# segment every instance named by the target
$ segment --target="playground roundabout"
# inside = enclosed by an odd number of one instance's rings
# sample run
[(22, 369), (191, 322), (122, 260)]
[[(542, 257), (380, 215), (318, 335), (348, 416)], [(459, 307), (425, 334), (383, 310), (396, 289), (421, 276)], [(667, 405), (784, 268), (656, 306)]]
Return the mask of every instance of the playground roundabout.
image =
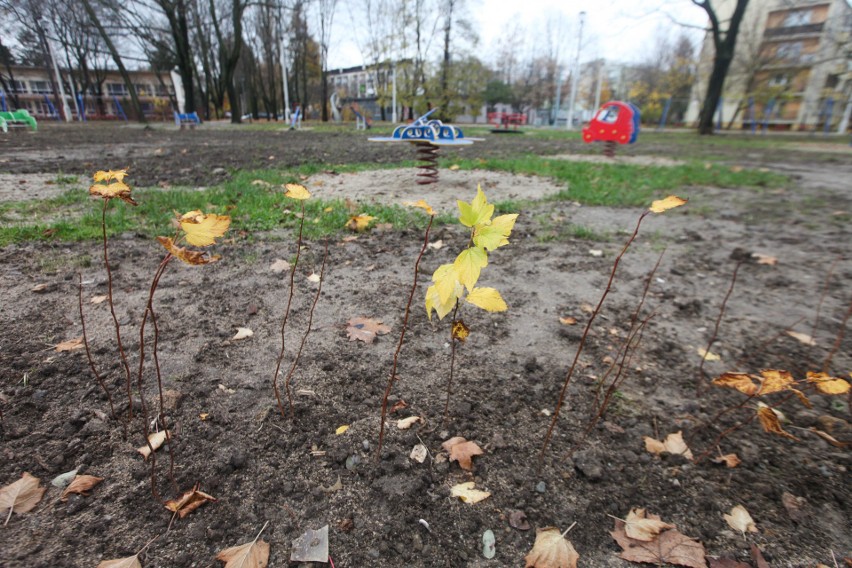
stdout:
[[(206, 267), (168, 266), (156, 294), (159, 362), (167, 396), (164, 412), (173, 429), (174, 487), (165, 446), (156, 453), (157, 489), (168, 500), (195, 486), (217, 499), (170, 523), (173, 514), (151, 495), (150, 465), (135, 451), (142, 443), (141, 403), (134, 393), (134, 419), (127, 437), (92, 375), (83, 348), (57, 352), (55, 345), (81, 336), (76, 274), (81, 273), (87, 338), (119, 412), (126, 408), (125, 382), (107, 302), (92, 302), (108, 292), (98, 242), (32, 241), (0, 248), (0, 280), (4, 296), (0, 316), (0, 488), (30, 472), (48, 489), (38, 505), (1, 528), (0, 566), (88, 566), (133, 554), (157, 535), (141, 559), (143, 566), (213, 566), (218, 550), (251, 541), (267, 521), (262, 538), (271, 544), (270, 566), (288, 566), (295, 538), (328, 525), (329, 555), (337, 568), (462, 567), (523, 566), (541, 527), (566, 528), (583, 567), (628, 568), (610, 531), (634, 508), (643, 508), (703, 545), (707, 568), (759, 567), (755, 553), (775, 568), (841, 567), (852, 554), (849, 530), (852, 431), (847, 398), (809, 392), (810, 409), (794, 398), (783, 403), (783, 429), (799, 441), (765, 433), (753, 417), (758, 401), (708, 382), (726, 371), (789, 370), (797, 380), (829, 361), (830, 374), (849, 380), (852, 362), (850, 323), (852, 168), (846, 159), (812, 162), (813, 154), (762, 149), (706, 151), (730, 168), (762, 168), (786, 174), (789, 180), (770, 187), (731, 188), (685, 185), (670, 192), (689, 199), (688, 206), (644, 218), (636, 240), (620, 261), (611, 289), (588, 334), (548, 447), (541, 451), (565, 378), (616, 260), (644, 210), (593, 206), (546, 198), (569, 188), (550, 179), (480, 170), (441, 170), (438, 185), (416, 186), (410, 168), (336, 174), (335, 164), (372, 162), (383, 165), (412, 158), (406, 147), (371, 145), (352, 133), (214, 129), (194, 131), (45, 127), (36, 135), (19, 133), (1, 140), (0, 203), (50, 195), (57, 177), (77, 176), (81, 192), (94, 169), (130, 167), (135, 185), (211, 187), (242, 169), (284, 168), (306, 162), (328, 163), (328, 169), (302, 181), (317, 197), (395, 203), (424, 198), (442, 212), (454, 213), (455, 200), (471, 201), (478, 183), (490, 200), (517, 202), (521, 210), (508, 245), (490, 253), (479, 284), (498, 289), (510, 308), (494, 315), (466, 306), (460, 313), (472, 333), (456, 350), (452, 390), (444, 422), (451, 351), (449, 321), (427, 320), (422, 303), (430, 274), (469, 244), (469, 230), (454, 223), (433, 227), (423, 259), (390, 407), (382, 455), (376, 457), (382, 403), (424, 234), (409, 228), (338, 234), (329, 241), (321, 296), (311, 313), (325, 243), (308, 239), (300, 256), (285, 344), (287, 369), (308, 325), (311, 330), (292, 380), (295, 416), (281, 416), (272, 389), (290, 273), (276, 269), (296, 255), (292, 231), (237, 235), (216, 249), (223, 260)], [(163, 255), (156, 242), (128, 231), (109, 242), (116, 308), (135, 386), (140, 322), (152, 276)], [(495, 136), (457, 153), (464, 158), (487, 158), (529, 153), (559, 157), (588, 151), (577, 141)], [(650, 316), (604, 414), (590, 429), (596, 393), (630, 334), (630, 323), (648, 282), (641, 318)], [(662, 165), (697, 158), (656, 138), (623, 156)], [(105, 479), (86, 496), (72, 495), (64, 502), (50, 480), (74, 469)], [(349, 340), (346, 322), (359, 316), (381, 321), (391, 329), (371, 343)], [(457, 435), (478, 444), (470, 471), (449, 460), (442, 443)], [(647, 452), (645, 437), (660, 440), (681, 431), (694, 457)], [(723, 519), (738, 504), (750, 512), (758, 532), (739, 533)], [(473, 505), (450, 495), (452, 487), (468, 481), (491, 496)], [(149, 420), (157, 413), (156, 378), (149, 358), (144, 371)], [(495, 558), (482, 556), (485, 531), (495, 536)], [(712, 461), (736, 453), (736, 468)], [(422, 462), (410, 456), (418, 444), (427, 450)], [(404, 430), (397, 421), (411, 417), (421, 419)], [(251, 329), (252, 336), (236, 340), (238, 328)]]

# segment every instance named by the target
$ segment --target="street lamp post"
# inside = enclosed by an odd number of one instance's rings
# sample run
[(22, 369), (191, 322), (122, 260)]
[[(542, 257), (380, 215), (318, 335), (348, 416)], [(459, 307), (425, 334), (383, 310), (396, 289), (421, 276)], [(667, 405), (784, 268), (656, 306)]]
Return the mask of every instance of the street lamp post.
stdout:
[(573, 122), (577, 89), (579, 81), (580, 61), (582, 41), (582, 36), (585, 14), (584, 10), (579, 13), (579, 33), (577, 54), (575, 62), (571, 85), (569, 108), (566, 126), (568, 130), (573, 130)]

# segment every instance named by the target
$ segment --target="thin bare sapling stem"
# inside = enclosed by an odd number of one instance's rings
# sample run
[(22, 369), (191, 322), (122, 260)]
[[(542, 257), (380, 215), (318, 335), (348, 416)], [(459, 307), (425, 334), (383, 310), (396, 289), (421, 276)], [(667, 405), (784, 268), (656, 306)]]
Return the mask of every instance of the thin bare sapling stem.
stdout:
[(452, 324), (450, 332), (451, 357), (449, 373), (446, 391), (447, 391), (446, 396), (444, 414), (442, 421), (442, 425), (447, 423), (449, 416), (449, 405), (452, 394), (452, 388), (454, 376), (454, 367), (457, 345), (456, 347), (457, 340), (454, 331), (457, 313), (459, 308), (459, 302), (457, 299), (452, 316)]
[(832, 348), (823, 362), (822, 367), (822, 371), (826, 373), (830, 373), (830, 367), (833, 357), (838, 351), (842, 343), (847, 325), (849, 320), (852, 315), (852, 299), (850, 299), (850, 303), (841, 323)]
[[(88, 362), (93, 375), (108, 399), (112, 419), (117, 419), (111, 395), (103, 379), (97, 369), (91, 353), (87, 335), (83, 307), (82, 276), (78, 271), (78, 304), (81, 321), (83, 340)], [(125, 439), (127, 432), (127, 428), (125, 422), (124, 427)]]
[(619, 264), (624, 255), (637, 236), (642, 222), (651, 211), (645, 211), (640, 216), (633, 232), (616, 258), (605, 289), (597, 305), (591, 315), (587, 323), (571, 365), (567, 373), (548, 429), (539, 455), (539, 468), (543, 465), (545, 453), (550, 441), (562, 407), (564, 403), (568, 387), (588, 337), (592, 325), (600, 311), (605, 300), (611, 290), (615, 275)]
[(305, 212), (304, 201), (301, 201), (301, 216), (297, 241), (297, 249), (295, 259), (290, 271), (289, 293), (287, 302), (280, 329), (281, 347), (277, 358), (275, 370), (273, 378), (273, 388), (277, 403), (278, 408), (282, 417), (286, 419), (286, 414), (282, 403), (278, 385), (278, 378), (282, 362), (285, 352), (285, 329), (290, 314), (290, 310), (294, 292), (295, 274), (298, 264), (302, 247), (302, 241)]
[(103, 203), (102, 214), (102, 230), (103, 252), (104, 263), (107, 275), (108, 293), (107, 295), (111, 314), (113, 320), (120, 359), (126, 375), (126, 392), (128, 400), (128, 424), (133, 420), (133, 410), (131, 386), (131, 373), (122, 341), (120, 324), (115, 311), (113, 296), (113, 283), (108, 253), (108, 242), (106, 230), (106, 212), (109, 199), (105, 199)]
[(286, 376), (285, 381), (285, 388), (288, 399), (290, 411), (292, 419), (295, 419), (295, 412), (293, 398), (290, 389), (290, 383), (300, 359), (302, 352), (311, 329), (314, 312), (320, 296), (324, 279), (324, 272), (326, 267), (328, 254), (328, 238), (326, 238), (325, 243), (319, 283), (309, 313), (308, 322), (296, 355)]
[(415, 263), (413, 282), (406, 306), (398, 344), (394, 354), (392, 367), (387, 386), (382, 399), (380, 428), (377, 455), (380, 459), (384, 435), (384, 429), (387, 410), (387, 404), (393, 384), (397, 379), (397, 370), (399, 358), (408, 326), (408, 322), (411, 310), (411, 307), (416, 290), (418, 281), (419, 267), (421, 260), (429, 244), (429, 234), (434, 220), (434, 216), (430, 215), (429, 221), (425, 231), (424, 241)]
[(741, 259), (736, 265), (733, 272), (729, 288), (721, 304), (719, 312), (715, 324), (714, 329), (698, 368), (696, 382), (696, 394), (700, 396), (702, 394), (705, 376), (703, 369), (705, 362), (710, 351), (717, 338), (721, 322), (724, 315), (727, 303), (733, 291), (736, 281), (738, 271), (743, 262)]

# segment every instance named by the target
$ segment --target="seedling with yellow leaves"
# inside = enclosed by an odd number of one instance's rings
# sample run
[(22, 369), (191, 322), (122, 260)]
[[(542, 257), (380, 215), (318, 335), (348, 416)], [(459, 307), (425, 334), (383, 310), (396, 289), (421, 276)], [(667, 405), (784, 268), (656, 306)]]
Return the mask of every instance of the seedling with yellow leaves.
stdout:
[(488, 264), (488, 253), (509, 244), (509, 237), (519, 214), (509, 214), (493, 217), (494, 205), (489, 202), (479, 186), (475, 197), (470, 203), (458, 201), (460, 211), (459, 222), (470, 229), (469, 245), (450, 263), (439, 266), (432, 275), (432, 285), (426, 290), (425, 307), (430, 321), (434, 310), (440, 321), (452, 311), (451, 336), (451, 358), (444, 417), (447, 418), (452, 388), (456, 347), (456, 342), (464, 342), (471, 330), (458, 315), (461, 304), (469, 304), (490, 312), (503, 312), (509, 308), (498, 291), (494, 288), (477, 286), (482, 271)]

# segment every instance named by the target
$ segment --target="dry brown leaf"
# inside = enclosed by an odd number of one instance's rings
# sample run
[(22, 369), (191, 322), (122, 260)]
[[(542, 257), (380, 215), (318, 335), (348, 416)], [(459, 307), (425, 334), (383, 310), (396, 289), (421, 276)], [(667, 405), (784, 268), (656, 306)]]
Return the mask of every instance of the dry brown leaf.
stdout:
[(668, 563), (691, 568), (706, 568), (705, 550), (701, 543), (684, 535), (673, 529), (662, 532), (657, 538), (649, 542), (645, 542), (627, 537), (625, 530), (625, 523), (620, 520), (615, 520), (615, 530), (609, 533), (623, 549), (619, 557), (632, 562), (658, 564)]
[(797, 496), (785, 491), (782, 495), (781, 501), (789, 517), (795, 522), (799, 523), (806, 519), (807, 515), (806, 507), (808, 502), (804, 497)]
[(422, 420), (421, 416), (411, 416), (406, 418), (400, 419), (397, 422), (397, 428), (405, 430), (410, 428), (414, 424)]
[(741, 461), (735, 453), (729, 453), (731, 454), (720, 455), (719, 457), (713, 458), (712, 462), (719, 464), (725, 464), (726, 467), (730, 468), (734, 468), (741, 464)]
[(96, 295), (98, 296), (93, 296), (90, 301), (93, 304), (99, 304), (107, 300), (108, 296), (106, 295)]
[(321, 278), (319, 274), (313, 273), (305, 278), (312, 283), (319, 283)]
[(97, 566), (97, 568), (143, 568), (138, 558), (138, 554), (132, 556), (119, 559), (105, 560), (100, 562)]
[(362, 215), (355, 215), (350, 217), (345, 226), (349, 230), (357, 232), (362, 232), (367, 230), (370, 223), (376, 217), (360, 214)]
[(85, 347), (82, 336), (80, 337), (61, 342), (54, 347), (55, 351), (60, 352), (71, 351), (84, 348)]
[(808, 346), (816, 346), (816, 341), (809, 335), (804, 333), (796, 332), (788, 330), (786, 333), (801, 343)]
[(270, 552), (270, 544), (262, 540), (249, 542), (245, 544), (228, 548), (218, 553), (216, 559), (225, 562), (225, 568), (266, 568), (268, 564), (268, 560)]
[(289, 271), (291, 266), (289, 262), (282, 259), (278, 259), (270, 265), (270, 269), (273, 273), (278, 274), (287, 271)]
[(560, 317), (559, 320), (563, 325), (573, 325), (577, 324), (577, 322), (576, 318), (570, 316), (566, 316), (564, 317)]
[(751, 257), (755, 259), (757, 264), (762, 265), (766, 265), (773, 266), (777, 264), (777, 258), (772, 256), (766, 255), (759, 253), (752, 253)]
[(62, 502), (67, 501), (69, 494), (74, 493), (79, 494), (84, 496), (88, 496), (87, 490), (88, 491), (103, 481), (103, 478), (89, 475), (77, 475), (74, 479), (62, 493), (60, 499)]
[(419, 463), (423, 463), (428, 455), (428, 449), (422, 444), (416, 444), (413, 448), (409, 455), (410, 459), (418, 462)]
[(453, 497), (457, 497), (462, 501), (469, 504), (475, 504), (489, 497), (492, 493), (475, 489), (475, 482), (472, 481), (459, 484), (451, 487), (451, 494)]
[(845, 394), (850, 391), (850, 383), (843, 379), (831, 376), (826, 373), (808, 371), (806, 382), (814, 385), (819, 392), (832, 395)]
[(3, 526), (7, 525), (13, 512), (19, 514), (25, 513), (30, 511), (38, 504), (47, 488), (39, 487), (40, 480), (25, 471), (20, 479), (10, 484), (0, 488), (0, 514), (4, 514), (9, 511)]
[(477, 444), (462, 437), (452, 437), (441, 444), (444, 450), (448, 452), (450, 461), (458, 461), (460, 467), (467, 471), (473, 471), (472, 457), (478, 455), (482, 455), (484, 452)]
[(669, 434), (665, 440), (661, 442), (649, 437), (644, 437), (646, 448), (648, 452), (658, 455), (663, 452), (667, 452), (671, 454), (680, 454), (690, 460), (693, 460), (693, 455), (683, 439), (681, 430), (677, 432)]
[(750, 550), (752, 559), (755, 563), (755, 568), (770, 568), (770, 564), (766, 561), (757, 545), (752, 544)]
[(232, 338), (232, 340), (241, 340), (250, 337), (254, 335), (252, 329), (242, 327), (238, 327), (236, 334)]
[(713, 385), (733, 388), (749, 396), (761, 396), (790, 389), (795, 382), (789, 371), (769, 369), (760, 371), (760, 375), (744, 373), (724, 373), (712, 381)]
[(713, 559), (711, 558), (709, 562), (709, 568), (752, 568), (749, 564), (741, 562), (728, 558), (721, 558)]
[(204, 251), (193, 250), (185, 247), (181, 247), (176, 245), (172, 238), (168, 237), (158, 236), (157, 241), (174, 257), (187, 264), (196, 266), (208, 264), (216, 262), (221, 258), (219, 255), (210, 255)]
[(361, 317), (357, 317), (348, 321), (348, 326), (346, 330), (350, 341), (360, 340), (366, 343), (373, 343), (378, 335), (388, 334), (391, 330), (390, 326), (384, 325), (381, 320)]
[(645, 509), (640, 508), (631, 510), (625, 520), (625, 532), (628, 537), (638, 540), (648, 542), (654, 540), (662, 530), (676, 528), (672, 524), (663, 522), (659, 516), (655, 515), (646, 515)]
[(579, 556), (570, 541), (564, 538), (560, 530), (554, 526), (536, 530), (536, 539), (532, 549), (525, 557), (525, 568), (576, 568)]
[(170, 435), (166, 429), (161, 431), (149, 434), (148, 439), (149, 444), (146, 444), (138, 448), (137, 450), (143, 457), (147, 462), (147, 460), (151, 453), (152, 449), (155, 451), (160, 448)]
[(703, 348), (698, 348), (697, 353), (706, 361), (718, 361), (722, 358), (718, 354), (708, 351)]
[(782, 429), (778, 416), (774, 410), (766, 405), (757, 409), (757, 416), (764, 430), (768, 433), (772, 433), (789, 439), (795, 441), (800, 441), (799, 439), (785, 431)]
[(460, 319), (453, 322), (451, 330), (451, 334), (452, 338), (461, 342), (465, 342), (470, 332), (470, 328)]
[(737, 505), (731, 509), (730, 514), (724, 514), (724, 519), (730, 527), (740, 532), (741, 532), (744, 537), (746, 532), (759, 532), (754, 521), (746, 509), (741, 505)]
[(196, 483), (192, 489), (186, 492), (179, 499), (166, 501), (165, 507), (174, 512), (181, 518), (183, 518), (208, 501), (216, 502), (214, 497), (203, 492), (199, 491), (200, 483)]

